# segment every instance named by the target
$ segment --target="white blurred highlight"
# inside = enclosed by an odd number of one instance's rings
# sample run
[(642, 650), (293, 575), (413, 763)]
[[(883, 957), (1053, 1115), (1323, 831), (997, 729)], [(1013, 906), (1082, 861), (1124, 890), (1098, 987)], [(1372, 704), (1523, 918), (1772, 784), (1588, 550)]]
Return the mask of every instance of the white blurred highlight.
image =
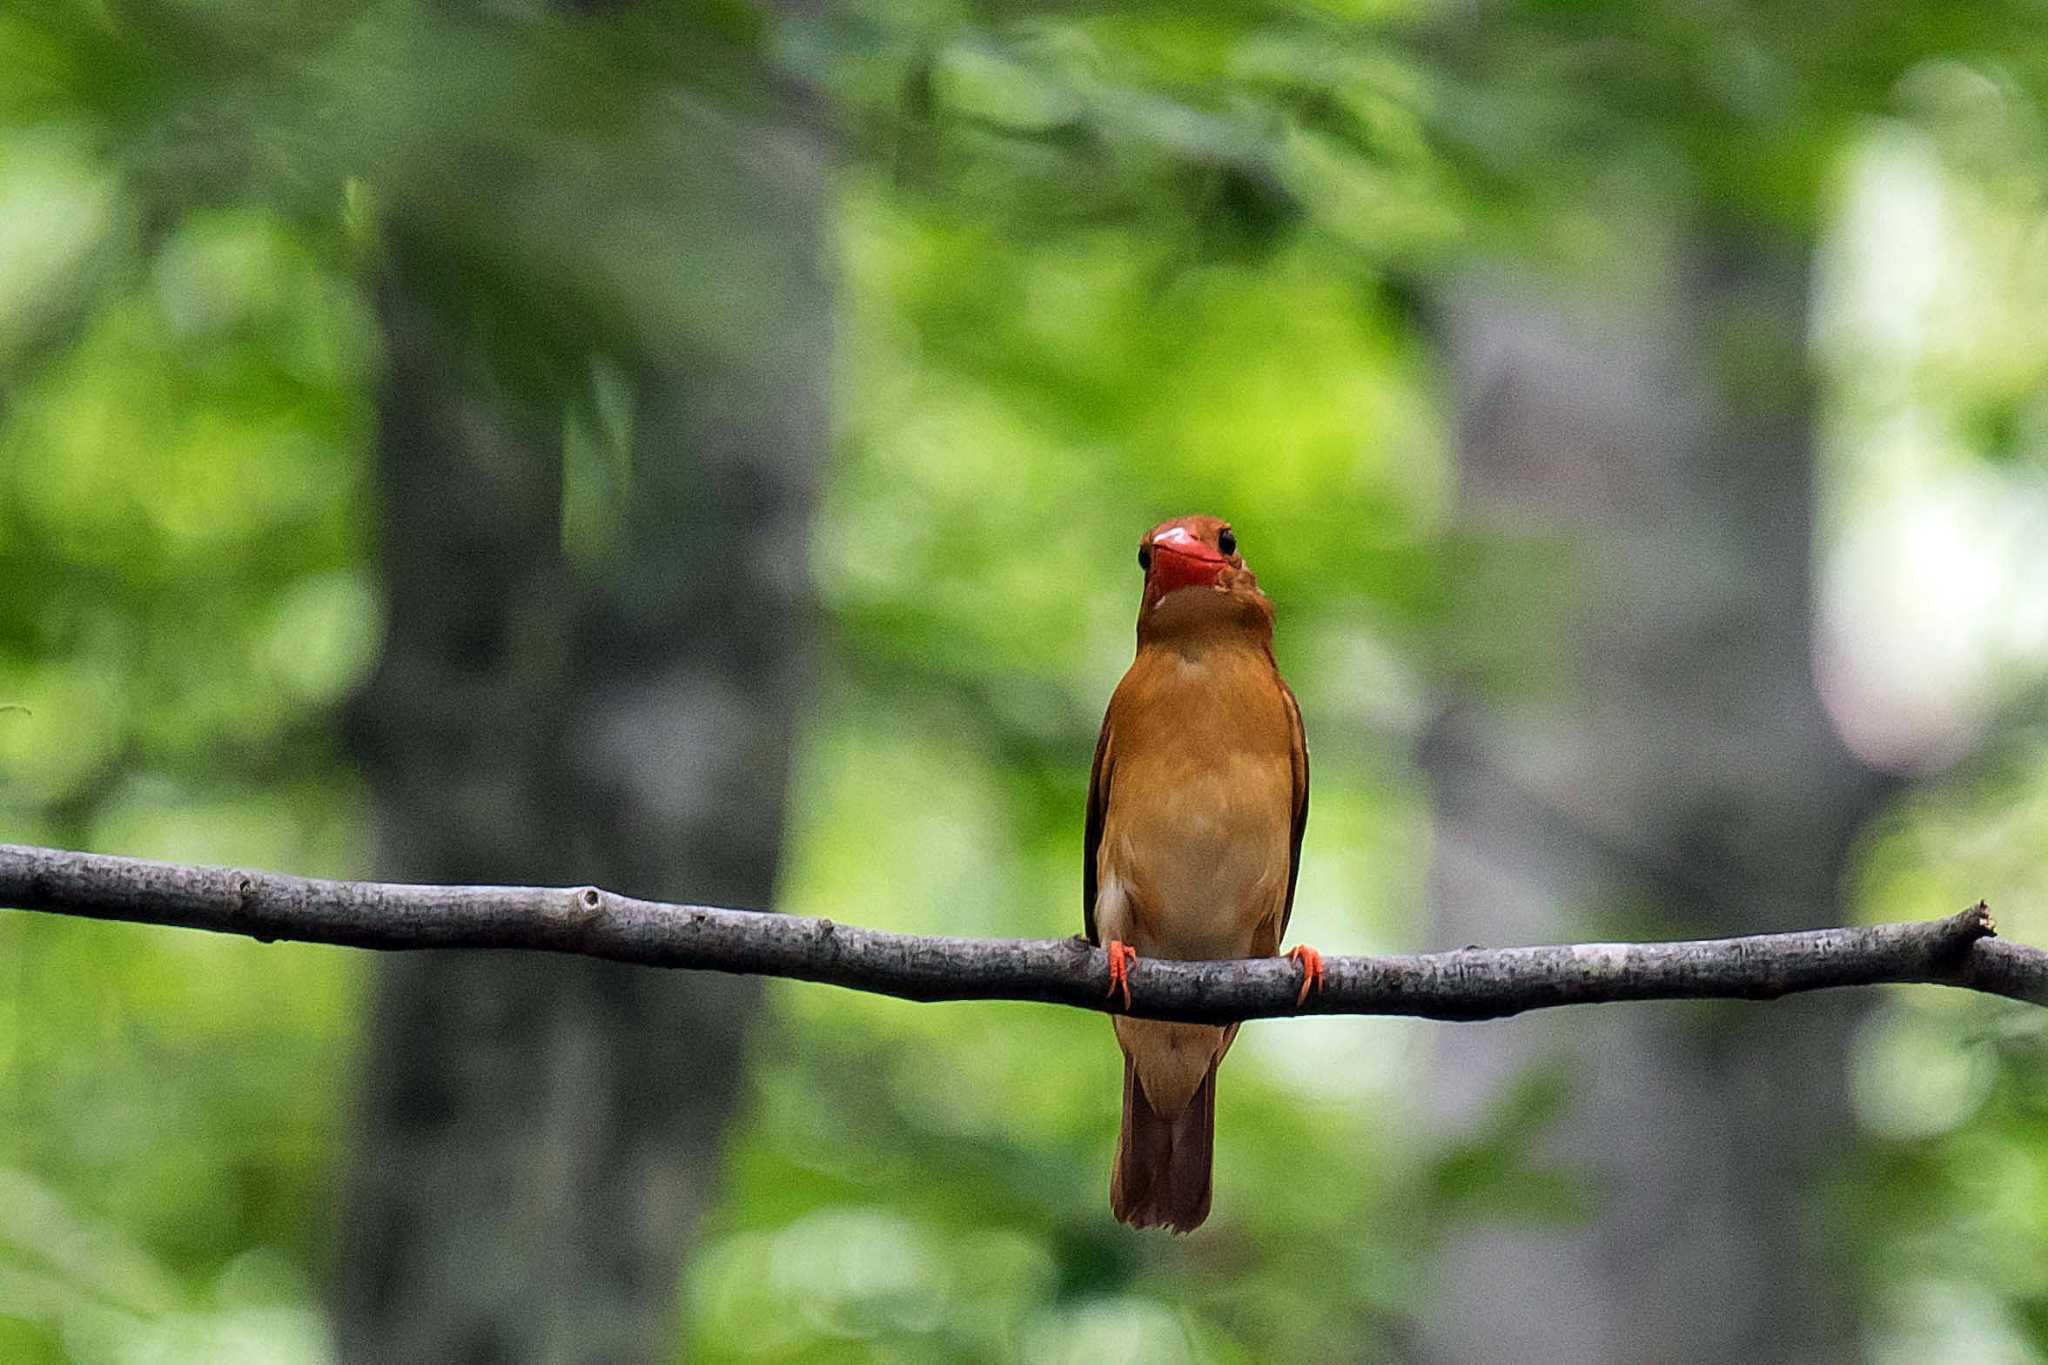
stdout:
[(1837, 213), (1820, 257), (1814, 314), (1814, 342), (1834, 392), (1817, 582), (1816, 679), (1824, 703), (1843, 741), (1867, 764), (1897, 773), (1937, 770), (1974, 748), (1991, 722), (2001, 686), (2015, 671), (2038, 672), (2048, 655), (2048, 492), (2039, 476), (1993, 465), (1968, 442), (1959, 422), (2006, 313), (2022, 303), (2025, 284), (2012, 278), (1996, 210), (1947, 177), (1928, 135), (1900, 124), (1881, 123), (1848, 163)]

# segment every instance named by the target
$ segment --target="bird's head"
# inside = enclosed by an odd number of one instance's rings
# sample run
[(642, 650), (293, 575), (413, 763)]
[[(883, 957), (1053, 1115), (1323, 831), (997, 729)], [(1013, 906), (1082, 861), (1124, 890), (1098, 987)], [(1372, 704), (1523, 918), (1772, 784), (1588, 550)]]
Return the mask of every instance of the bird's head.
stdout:
[(1235, 534), (1228, 522), (1212, 516), (1190, 515), (1163, 522), (1146, 533), (1139, 544), (1138, 562), (1145, 575), (1145, 603), (1148, 609), (1170, 593), (1189, 587), (1215, 587), (1234, 571), (1244, 571), (1244, 561), (1238, 553)]

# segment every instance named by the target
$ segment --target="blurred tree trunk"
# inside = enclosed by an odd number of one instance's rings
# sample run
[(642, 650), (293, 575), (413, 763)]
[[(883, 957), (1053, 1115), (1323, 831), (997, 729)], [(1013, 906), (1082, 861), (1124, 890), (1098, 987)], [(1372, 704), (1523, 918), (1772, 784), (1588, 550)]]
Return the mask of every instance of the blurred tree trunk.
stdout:
[[(1609, 279), (1598, 294), (1545, 293), (1522, 279), (1469, 275), (1441, 299), (1438, 314), (1457, 397), (1464, 525), (1479, 536), (1562, 544), (1569, 604), (1522, 653), (1546, 677), (1533, 688), (1457, 698), (1424, 747), (1437, 799), (1436, 946), (1513, 944), (1601, 936), (1706, 936), (1834, 924), (1847, 917), (1841, 883), (1852, 840), (1884, 789), (1840, 744), (1820, 708), (1810, 670), (1811, 410), (1804, 357), (1806, 283), (1801, 256), (1787, 244), (1696, 236), (1656, 258), (1640, 289)], [(1457, 1364), (1839, 1362), (1857, 1354), (1854, 1305), (1813, 1196), (1853, 1136), (1844, 1087), (1845, 1044), (1858, 1002), (1825, 995), (1758, 1008), (1675, 1005), (1604, 1009), (1445, 1029), (1431, 1070), (1436, 1106), (1453, 1132), (1485, 1112), (1528, 1068), (1556, 1064), (1573, 1096), (1538, 1151), (1589, 1174), (1590, 1223), (1466, 1222), (1450, 1231), (1425, 1334), (1429, 1358)]]
[[(486, 357), (485, 326), (450, 304), (448, 263), (395, 235), (380, 300), (389, 357), (378, 436), (388, 634), (382, 662), (353, 715), (354, 740), (375, 800), (380, 874), (405, 880), (601, 885), (640, 896), (768, 907), (775, 887), (792, 734), (813, 635), (804, 549), (828, 427), (823, 171), (799, 149), (765, 139), (745, 157), (744, 203), (762, 219), (748, 248), (773, 260), (786, 296), (760, 306), (763, 344), (739, 359), (658, 343), (609, 372), (628, 412), (627, 467), (565, 547), (563, 402), (537, 400)], [(380, 967), (365, 1060), (358, 1146), (346, 1194), (337, 1301), (342, 1358), (351, 1362), (651, 1362), (674, 1357), (681, 1269), (697, 1222), (710, 1203), (759, 991), (754, 980), (645, 970), (552, 956), (455, 952), (395, 958)]]

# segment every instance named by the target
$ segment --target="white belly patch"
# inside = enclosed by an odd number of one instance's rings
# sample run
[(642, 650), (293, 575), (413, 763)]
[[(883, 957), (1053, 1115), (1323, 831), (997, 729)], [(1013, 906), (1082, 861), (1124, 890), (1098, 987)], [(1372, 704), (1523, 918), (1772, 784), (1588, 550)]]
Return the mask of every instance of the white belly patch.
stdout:
[(1095, 904), (1095, 920), (1098, 940), (1104, 945), (1113, 939), (1134, 945), (1134, 927), (1131, 922), (1129, 897), (1123, 882), (1114, 872), (1105, 872), (1099, 875), (1097, 896)]

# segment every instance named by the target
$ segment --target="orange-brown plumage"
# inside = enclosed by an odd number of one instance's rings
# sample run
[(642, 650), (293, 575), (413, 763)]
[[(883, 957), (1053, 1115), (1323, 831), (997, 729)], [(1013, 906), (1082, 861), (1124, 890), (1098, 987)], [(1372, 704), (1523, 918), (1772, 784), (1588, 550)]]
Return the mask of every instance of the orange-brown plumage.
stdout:
[[(1290, 915), (1307, 806), (1308, 763), (1299, 710), (1271, 655), (1273, 609), (1237, 552), (1229, 524), (1210, 517), (1184, 517), (1154, 527), (1140, 543), (1147, 584), (1139, 615), (1137, 656), (1111, 699), (1096, 748), (1085, 829), (1084, 912), (1089, 939), (1111, 947), (1113, 979), (1128, 994), (1127, 955), (1187, 960), (1275, 955)], [(1113, 1022), (1126, 1060), (1123, 1126), (1111, 1186), (1112, 1211), (1125, 1223), (1190, 1231), (1205, 1219), (1209, 1210), (1215, 1073), (1237, 1029), (1117, 1017)], [(1314, 976), (1305, 960), (1304, 991)]]

